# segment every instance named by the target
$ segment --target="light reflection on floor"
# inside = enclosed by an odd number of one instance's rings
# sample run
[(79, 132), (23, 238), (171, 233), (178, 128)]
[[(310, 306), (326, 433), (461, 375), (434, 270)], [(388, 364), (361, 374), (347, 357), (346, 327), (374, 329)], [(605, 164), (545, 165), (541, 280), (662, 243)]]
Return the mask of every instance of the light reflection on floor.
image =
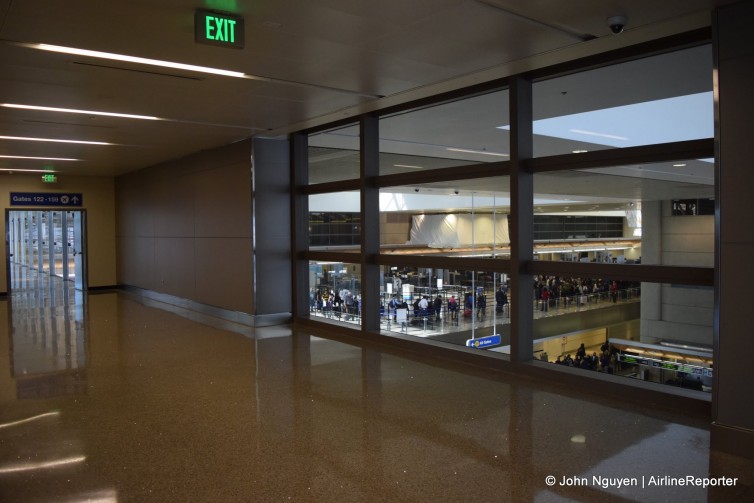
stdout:
[[(490, 374), (448, 362), (332, 340), (325, 334), (283, 327), (256, 328), (245, 335), (206, 318), (196, 321), (117, 292), (79, 296), (42, 285), (42, 291), (21, 290), (0, 301), (0, 326), (12, 329), (0, 333), (0, 344), (8, 348), (9, 358), (0, 358), (0, 427), (0, 482), (0, 502), (55, 501), (281, 501), (727, 501), (751, 496), (751, 485), (704, 489), (693, 487), (657, 488), (547, 485), (547, 477), (613, 477), (726, 475), (729, 464), (710, 461), (708, 419), (633, 404), (540, 382)], [(53, 332), (66, 343), (55, 353), (50, 342)], [(76, 388), (59, 375), (80, 375)], [(18, 385), (31, 375), (38, 377), (20, 393)], [(84, 358), (74, 357), (73, 334)], [(41, 326), (50, 329), (42, 346)], [(21, 366), (37, 373), (18, 372)]]

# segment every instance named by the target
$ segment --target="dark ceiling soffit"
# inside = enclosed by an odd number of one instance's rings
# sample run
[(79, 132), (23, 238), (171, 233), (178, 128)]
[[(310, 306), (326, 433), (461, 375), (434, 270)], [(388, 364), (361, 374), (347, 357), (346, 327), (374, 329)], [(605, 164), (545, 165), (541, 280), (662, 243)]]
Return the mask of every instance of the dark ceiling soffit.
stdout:
[(714, 157), (714, 139), (703, 139), (643, 146), (610, 149), (574, 154), (567, 154), (538, 158), (525, 161), (525, 168), (532, 172), (541, 172), (622, 166), (641, 163), (648, 163), (710, 158)]
[(489, 163), (475, 164), (421, 171), (415, 171), (404, 173), (380, 176), (375, 179), (375, 186), (381, 188), (423, 184), (429, 182), (439, 182), (474, 179), (501, 176), (509, 176), (511, 169), (511, 161), (500, 161)]
[(641, 58), (706, 44), (712, 42), (712, 30), (710, 26), (688, 32), (674, 35), (598, 54), (529, 72), (525, 75), (534, 81), (548, 79), (602, 67), (609, 66)]
[(550, 275), (586, 278), (593, 277), (615, 280), (636, 281), (679, 285), (714, 286), (714, 268), (706, 268), (671, 266), (634, 264), (611, 264), (568, 262), (538, 261), (531, 261), (526, 264), (525, 271), (533, 275)]

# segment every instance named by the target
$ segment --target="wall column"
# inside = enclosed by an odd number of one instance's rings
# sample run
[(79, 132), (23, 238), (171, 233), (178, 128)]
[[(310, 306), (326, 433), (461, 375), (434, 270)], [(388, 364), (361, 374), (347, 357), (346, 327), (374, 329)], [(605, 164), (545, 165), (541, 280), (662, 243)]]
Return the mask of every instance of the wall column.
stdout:
[(254, 229), (253, 238), (254, 262), (253, 266), (254, 284), (254, 305), (255, 325), (259, 326), (287, 321), (290, 317), (292, 300), (287, 288), (292, 284), (291, 271), (291, 214), (290, 149), (288, 140), (266, 139), (256, 138), (252, 143), (253, 209), (253, 221)]
[(713, 399), (712, 449), (754, 458), (754, 403), (751, 399), (751, 391), (754, 386), (754, 374), (751, 370), (751, 356), (754, 352), (754, 338), (751, 331), (751, 259), (754, 254), (754, 213), (751, 209), (751, 161), (754, 157), (754, 144), (751, 140), (751, 118), (754, 114), (754, 100), (750, 99), (754, 82), (754, 33), (751, 29), (751, 21), (754, 17), (754, 1), (748, 0), (716, 9), (713, 18), (713, 32), (715, 67), (717, 188), (716, 192), (716, 287), (714, 332), (715, 340), (715, 365)]

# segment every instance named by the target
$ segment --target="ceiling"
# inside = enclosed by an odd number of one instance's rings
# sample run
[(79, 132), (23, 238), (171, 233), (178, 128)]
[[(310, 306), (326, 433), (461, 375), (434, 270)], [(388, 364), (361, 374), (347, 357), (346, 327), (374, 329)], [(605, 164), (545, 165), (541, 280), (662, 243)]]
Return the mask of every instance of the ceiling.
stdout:
[[(439, 90), (446, 90), (578, 54), (614, 48), (708, 23), (713, 0), (619, 1), (579, 0), (383, 0), (379, 2), (360, 0), (162, 0), (156, 2), (137, 0), (0, 0), (0, 104), (16, 104), (150, 116), (160, 120), (111, 117), (90, 113), (68, 113), (0, 107), (0, 136), (106, 142), (112, 145), (100, 145), (0, 139), (0, 156), (24, 156), (74, 160), (0, 158), (1, 170), (54, 169), (61, 175), (115, 176), (257, 135), (275, 135), (403, 102)], [(198, 44), (194, 39), (194, 12), (201, 7), (239, 14), (245, 19), (245, 48), (237, 49)], [(40, 50), (36, 44), (48, 44), (243, 72), (239, 78)], [(619, 13), (629, 18), (626, 33), (612, 36), (605, 18)], [(604, 96), (584, 94), (578, 107), (603, 107)], [(569, 104), (551, 104), (552, 114), (567, 113)], [(633, 91), (644, 94), (646, 86)]]

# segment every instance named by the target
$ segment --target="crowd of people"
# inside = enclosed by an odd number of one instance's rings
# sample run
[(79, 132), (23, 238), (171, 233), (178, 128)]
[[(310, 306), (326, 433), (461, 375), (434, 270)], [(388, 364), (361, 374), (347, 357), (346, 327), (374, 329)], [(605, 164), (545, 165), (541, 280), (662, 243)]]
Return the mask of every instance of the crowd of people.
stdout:
[(616, 304), (622, 291), (625, 296), (630, 289), (639, 289), (639, 284), (598, 278), (578, 278), (554, 276), (534, 276), (533, 298), (539, 305), (540, 310), (547, 311), (553, 306), (575, 304), (578, 308), (599, 299), (607, 299)]
[(569, 353), (564, 357), (558, 356), (554, 363), (561, 365), (589, 370), (600, 371), (608, 373), (613, 373), (617, 359), (617, 350), (606, 341), (601, 347), (599, 356), (596, 351), (588, 356), (584, 343), (578, 348), (574, 358)]
[[(631, 289), (638, 293), (640, 284), (597, 278), (582, 278), (551, 276), (534, 276), (533, 281), (533, 297), (538, 309), (545, 312), (555, 307), (584, 307), (588, 304), (600, 300), (608, 300), (616, 304), (619, 298), (628, 297)], [(414, 298), (411, 306), (398, 295), (392, 295), (388, 302), (380, 307), (381, 314), (395, 318), (395, 311), (404, 303), (410, 317), (439, 321), (443, 319), (457, 322), (461, 319), (470, 319), (485, 320), (488, 313), (487, 296), (484, 287), (479, 287), (476, 293), (467, 291), (457, 294), (443, 295), (439, 293), (433, 298), (429, 295), (419, 295)], [(352, 293), (348, 289), (334, 290), (325, 288), (317, 290), (310, 289), (310, 310), (329, 317), (352, 319), (361, 314), (361, 295)], [(505, 317), (509, 315), (509, 293), (507, 284), (501, 284), (494, 292), (495, 312)], [(578, 365), (586, 367), (587, 363), (579, 360)]]
[(352, 320), (361, 315), (361, 294), (355, 294), (347, 289), (342, 289), (338, 291), (327, 289), (317, 290), (311, 289), (309, 295), (310, 311), (316, 312), (327, 317), (335, 317), (339, 319), (343, 317), (347, 321)]

